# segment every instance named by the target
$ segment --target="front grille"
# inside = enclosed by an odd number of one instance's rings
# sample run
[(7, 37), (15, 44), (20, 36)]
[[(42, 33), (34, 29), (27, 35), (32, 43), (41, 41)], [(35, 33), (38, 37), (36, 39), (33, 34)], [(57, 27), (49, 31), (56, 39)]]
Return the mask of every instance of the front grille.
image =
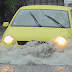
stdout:
[(27, 43), (29, 41), (17, 41), (18, 45), (23, 45)]

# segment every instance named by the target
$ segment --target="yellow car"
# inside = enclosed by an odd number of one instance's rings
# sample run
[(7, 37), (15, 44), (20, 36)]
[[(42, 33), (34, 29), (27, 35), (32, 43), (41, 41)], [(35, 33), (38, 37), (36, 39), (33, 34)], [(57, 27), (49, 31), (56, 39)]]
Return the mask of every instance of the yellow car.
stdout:
[(40, 41), (44, 42), (53, 40), (54, 42), (55, 43), (60, 46), (66, 46), (67, 44), (67, 39), (71, 39), (72, 41), (72, 8), (68, 7), (61, 6), (45, 5), (33, 5), (29, 6), (24, 6), (19, 9), (18, 10), (12, 19), (9, 25), (9, 22), (5, 22), (3, 23), (3, 27), (7, 27), (7, 28), (3, 35), (1, 43), (5, 46), (12, 46), (16, 44), (20, 47), (27, 43), (29, 41), (35, 40), (36, 41)]

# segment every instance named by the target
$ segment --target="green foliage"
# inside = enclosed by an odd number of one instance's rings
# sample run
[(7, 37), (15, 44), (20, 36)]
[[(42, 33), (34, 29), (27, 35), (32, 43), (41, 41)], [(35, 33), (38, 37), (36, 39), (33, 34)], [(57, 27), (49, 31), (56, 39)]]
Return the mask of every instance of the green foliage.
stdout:
[(7, 10), (4, 12), (9, 12), (7, 11), (14, 13), (16, 9), (15, 6), (14, 0), (4, 0), (4, 4)]

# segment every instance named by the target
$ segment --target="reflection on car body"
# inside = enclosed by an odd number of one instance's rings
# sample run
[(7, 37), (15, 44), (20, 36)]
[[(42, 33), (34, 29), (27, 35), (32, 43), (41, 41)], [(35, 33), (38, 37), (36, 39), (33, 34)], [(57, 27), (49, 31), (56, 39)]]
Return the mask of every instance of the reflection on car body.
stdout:
[(45, 5), (33, 5), (29, 6), (24, 6), (19, 9), (14, 16), (9, 25), (7, 24), (9, 23), (5, 22), (3, 24), (4, 27), (8, 26), (8, 27), (4, 33), (2, 40), (3, 41), (1, 41), (4, 46), (12, 46), (16, 44), (20, 47), (24, 45), (25, 43), (26, 45), (26, 42), (34, 40), (39, 41), (46, 42), (44, 41), (49, 41), (53, 40), (53, 42), (60, 46), (66, 46), (67, 44), (67, 39), (72, 39), (72, 19), (71, 21), (72, 8), (68, 7), (59, 6)]

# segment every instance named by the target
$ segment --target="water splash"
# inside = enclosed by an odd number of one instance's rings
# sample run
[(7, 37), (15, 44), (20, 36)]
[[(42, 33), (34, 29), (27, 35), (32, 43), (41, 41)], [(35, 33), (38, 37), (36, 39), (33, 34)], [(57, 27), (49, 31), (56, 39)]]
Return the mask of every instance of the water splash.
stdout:
[(72, 44), (70, 40), (68, 42), (68, 46), (66, 46), (63, 50), (63, 52), (59, 52), (59, 51), (58, 47), (51, 42), (42, 43), (42, 42), (33, 41), (29, 42), (25, 45), (24, 46), (23, 48), (18, 48), (16, 44), (14, 47), (3, 47), (0, 43), (0, 63), (9, 64), (41, 64), (56, 65), (72, 65), (72, 47), (71, 49), (72, 45)]

